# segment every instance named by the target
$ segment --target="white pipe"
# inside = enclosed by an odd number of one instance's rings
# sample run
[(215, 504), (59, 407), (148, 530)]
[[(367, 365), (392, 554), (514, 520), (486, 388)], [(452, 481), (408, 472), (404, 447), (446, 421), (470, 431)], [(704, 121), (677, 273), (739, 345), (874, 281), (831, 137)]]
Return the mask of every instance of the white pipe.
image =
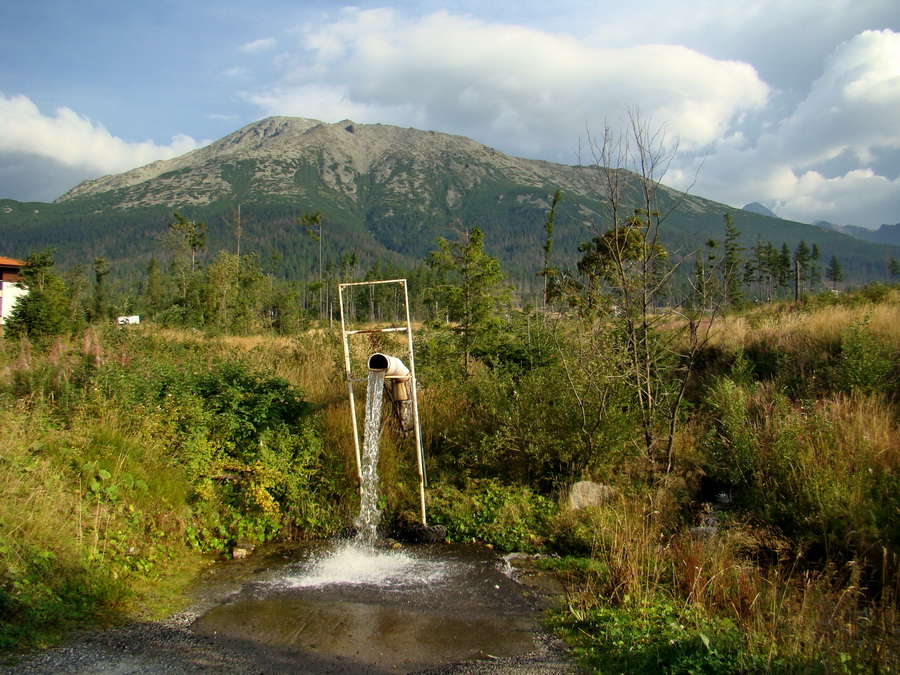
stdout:
[(404, 378), (409, 377), (410, 372), (400, 359), (380, 353), (375, 353), (370, 356), (368, 362), (368, 368), (372, 371), (384, 371), (385, 377)]

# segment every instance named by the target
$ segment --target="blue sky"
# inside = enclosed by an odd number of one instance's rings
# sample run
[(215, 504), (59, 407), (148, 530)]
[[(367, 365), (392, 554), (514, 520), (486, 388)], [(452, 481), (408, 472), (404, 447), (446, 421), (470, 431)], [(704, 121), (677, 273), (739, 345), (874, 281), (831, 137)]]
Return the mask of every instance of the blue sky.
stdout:
[(900, 221), (900, 5), (894, 0), (650, 0), (466, 1), (449, 4), (435, 0), (364, 1), (351, 6), (320, 0), (259, 0), (254, 4), (222, 0), (120, 2), (109, 0), (0, 0), (0, 198), (51, 201), (81, 181), (182, 154), (269, 115), (293, 115), (331, 122), (384, 123), (466, 135), (509, 154), (575, 164), (586, 136), (618, 124), (634, 107), (679, 148), (665, 183), (735, 206), (758, 200), (784, 217), (807, 222), (821, 220), (872, 227)]

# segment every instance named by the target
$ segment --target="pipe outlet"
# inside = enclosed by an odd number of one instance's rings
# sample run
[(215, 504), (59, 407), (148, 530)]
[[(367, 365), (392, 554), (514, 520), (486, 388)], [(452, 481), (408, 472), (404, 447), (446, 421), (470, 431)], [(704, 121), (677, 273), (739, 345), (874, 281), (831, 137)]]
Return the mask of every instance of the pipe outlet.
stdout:
[(368, 361), (368, 368), (372, 371), (385, 371), (385, 377), (408, 377), (410, 372), (400, 359), (380, 353), (376, 353), (371, 355)]

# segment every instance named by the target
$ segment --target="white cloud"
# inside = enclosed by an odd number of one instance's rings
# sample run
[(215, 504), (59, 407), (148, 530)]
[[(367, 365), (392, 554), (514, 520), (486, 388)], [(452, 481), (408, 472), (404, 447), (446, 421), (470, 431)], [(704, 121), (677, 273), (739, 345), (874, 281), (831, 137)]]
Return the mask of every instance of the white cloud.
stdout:
[[(761, 201), (784, 217), (807, 222), (818, 220), (870, 226), (900, 222), (900, 181), (896, 175), (879, 175), (872, 165), (876, 157), (895, 157), (900, 143), (900, 52), (900, 34), (886, 31), (866, 31), (838, 46), (824, 62), (822, 75), (811, 85), (805, 98), (778, 124), (751, 143), (746, 137), (734, 142), (721, 141), (713, 145), (697, 183), (697, 192), (739, 206), (751, 201)], [(688, 167), (682, 166), (683, 175), (689, 174)]]
[(276, 38), (270, 37), (255, 40), (240, 46), (240, 51), (247, 53), (258, 53), (272, 50), (277, 46), (278, 42)]
[[(77, 174), (83, 177), (96, 177), (100, 175), (120, 172), (158, 160), (177, 156), (203, 145), (188, 136), (181, 134), (174, 136), (168, 145), (159, 145), (151, 141), (129, 142), (114, 136), (102, 126), (68, 108), (58, 108), (52, 117), (43, 115), (35, 104), (26, 96), (18, 95), (7, 97), (0, 93), (0, 166), (21, 166), (23, 175), (37, 172), (28, 170), (40, 164), (45, 172), (50, 167), (56, 167), (51, 173), (63, 180)], [(51, 199), (59, 196), (73, 184), (44, 180), (42, 186), (37, 188), (41, 195), (27, 198)]]
[(900, 148), (900, 117), (897, 113), (900, 102), (900, 34), (889, 31), (866, 31), (838, 47), (826, 61), (824, 75), (813, 83), (809, 94), (783, 126), (779, 133), (784, 152), (801, 166), (808, 166), (837, 157), (849, 151), (865, 159), (872, 149), (883, 147), (894, 149)]
[(725, 132), (734, 116), (763, 107), (769, 90), (747, 63), (718, 61), (681, 46), (643, 45), (613, 49), (583, 43), (571, 37), (439, 12), (420, 18), (406, 18), (389, 9), (351, 11), (305, 38), (303, 51), (284, 65), (284, 76), (278, 85), (250, 96), (269, 114), (292, 114), (334, 121), (349, 117), (361, 122), (383, 122), (463, 133), (508, 152), (575, 161), (573, 149), (588, 126), (602, 126), (606, 115), (619, 115), (626, 104), (640, 107), (644, 116), (665, 121), (669, 134), (692, 148), (708, 144)]
[(236, 66), (225, 69), (222, 73), (223, 76), (230, 79), (246, 79), (251, 76), (251, 72), (249, 69), (242, 67)]

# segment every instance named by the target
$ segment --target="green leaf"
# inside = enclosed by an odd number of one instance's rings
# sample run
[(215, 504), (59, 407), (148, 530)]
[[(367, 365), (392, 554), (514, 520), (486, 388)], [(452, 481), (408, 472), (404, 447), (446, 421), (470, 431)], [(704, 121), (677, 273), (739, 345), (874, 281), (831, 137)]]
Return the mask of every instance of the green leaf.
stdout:
[(706, 647), (709, 651), (712, 651), (710, 640), (705, 634), (699, 632), (699, 636), (701, 640)]

